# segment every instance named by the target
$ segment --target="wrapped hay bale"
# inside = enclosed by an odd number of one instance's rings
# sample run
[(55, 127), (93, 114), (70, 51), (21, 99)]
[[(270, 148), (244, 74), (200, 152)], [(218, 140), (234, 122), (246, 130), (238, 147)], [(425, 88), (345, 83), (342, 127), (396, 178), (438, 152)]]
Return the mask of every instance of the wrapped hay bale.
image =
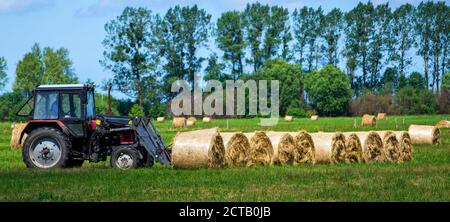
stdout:
[(315, 157), (315, 148), (314, 143), (310, 134), (309, 134), (305, 131), (300, 131), (300, 132), (294, 134), (295, 148), (293, 154), (294, 152), (294, 165), (301, 163), (310, 163), (314, 164), (316, 162)]
[(290, 122), (294, 121), (293, 120), (293, 116), (285, 116), (285, 121)]
[(309, 118), (312, 120), (314, 120), (314, 121), (319, 119), (319, 116), (317, 115), (313, 115)]
[(316, 162), (327, 163), (332, 163), (345, 162), (345, 137), (342, 133), (338, 132), (334, 133), (327, 133), (321, 132), (319, 133), (312, 133), (311, 136), (314, 144), (315, 152), (315, 158)]
[(157, 122), (160, 123), (164, 122), (165, 121), (165, 117), (157, 117)]
[(410, 125), (408, 132), (410, 136), (412, 144), (440, 144), (440, 131), (437, 127), (433, 126), (421, 125)]
[(267, 132), (266, 134), (269, 139), (270, 139), (273, 149), (273, 161), (274, 163), (285, 164), (292, 164), (294, 160), (294, 154), (293, 154), (295, 146), (295, 142), (293, 137), (288, 133), (282, 132)]
[(412, 160), (412, 156), (413, 148), (411, 141), (411, 139), (408, 132), (404, 131), (397, 131), (393, 133), (395, 133), (398, 141), (399, 143), (400, 151), (399, 160), (403, 162), (404, 161), (408, 161)]
[(24, 124), (13, 124), (11, 125), (12, 131), (11, 139), (10, 143), (10, 147), (13, 149), (18, 149), (22, 148), (23, 142), (26, 140), (27, 134), (24, 134), (24, 135), (21, 141), (19, 141), (20, 139), (20, 137), (24, 129), (27, 125), (26, 123)]
[(362, 147), (361, 142), (358, 136), (354, 133), (349, 133), (351, 134), (347, 135), (344, 134), (346, 138), (346, 143), (345, 141), (346, 146), (345, 153), (345, 162), (350, 163), (358, 162), (358, 163), (362, 161)]
[(385, 113), (378, 113), (377, 116), (377, 118), (375, 119), (380, 120), (386, 120), (387, 118), (387, 114)]
[(207, 123), (211, 122), (212, 118), (210, 117), (203, 117), (202, 122)]
[(172, 123), (172, 127), (177, 128), (182, 128), (186, 126), (186, 118), (184, 117), (174, 117)]
[(436, 125), (436, 127), (440, 129), (441, 128), (450, 128), (450, 121), (446, 120), (443, 120), (439, 121)]
[(375, 126), (376, 124), (376, 120), (375, 116), (366, 114), (364, 114), (362, 118), (362, 126)]
[[(385, 160), (385, 155), (383, 149), (383, 144), (382, 139), (378, 133), (374, 132), (354, 132), (355, 135), (357, 135), (361, 143), (362, 147), (362, 157), (365, 162), (384, 162)], [(346, 136), (353, 134), (351, 133), (345, 133)]]
[(250, 148), (250, 144), (248, 138), (242, 133), (221, 133), (225, 147), (225, 159), (228, 165), (231, 166), (246, 166), (247, 164), (247, 156), (248, 158), (247, 152), (248, 152)]
[(248, 161), (247, 165), (250, 166), (258, 164), (266, 165), (271, 164), (273, 163), (273, 159), (274, 151), (272, 144), (269, 138), (270, 137), (267, 137), (266, 133), (259, 131), (254, 132), (256, 133), (245, 133), (245, 137), (249, 138), (250, 144), (250, 148), (248, 154)]
[(172, 148), (172, 162), (174, 167), (179, 168), (188, 168), (211, 167), (215, 168), (225, 166), (225, 149), (222, 138), (219, 133), (217, 128), (211, 128), (213, 129), (208, 129), (186, 132), (179, 133), (175, 136)]
[(378, 131), (377, 133), (382, 137), (383, 143), (383, 150), (385, 154), (386, 160), (396, 162), (400, 160), (400, 156), (401, 148), (399, 142), (395, 133), (391, 131)]

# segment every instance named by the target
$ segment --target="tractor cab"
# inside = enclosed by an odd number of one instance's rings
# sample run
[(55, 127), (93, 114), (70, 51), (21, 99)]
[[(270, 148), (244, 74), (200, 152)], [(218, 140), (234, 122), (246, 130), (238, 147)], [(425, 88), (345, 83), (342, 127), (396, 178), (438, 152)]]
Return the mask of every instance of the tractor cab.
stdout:
[(165, 164), (170, 164), (170, 156), (160, 135), (149, 119), (136, 117), (101, 115), (97, 116), (95, 112), (94, 85), (72, 84), (70, 85), (42, 85), (37, 87), (32, 96), (22, 107), (16, 115), (29, 118), (19, 138), (19, 142), (23, 142), (23, 158), (27, 167), (36, 168), (68, 167), (79, 166), (86, 160), (93, 162), (104, 161), (111, 155), (111, 166), (124, 169), (142, 166), (150, 166), (155, 161)]
[(77, 138), (84, 138), (88, 137), (90, 133), (88, 127), (96, 117), (94, 95), (94, 88), (92, 85), (74, 84), (69, 85), (42, 85), (36, 88), (32, 96), (17, 113), (18, 116), (26, 117), (30, 118), (30, 123), (49, 123), (49, 125), (56, 124), (60, 126), (64, 125), (65, 130), (69, 131), (70, 135)]

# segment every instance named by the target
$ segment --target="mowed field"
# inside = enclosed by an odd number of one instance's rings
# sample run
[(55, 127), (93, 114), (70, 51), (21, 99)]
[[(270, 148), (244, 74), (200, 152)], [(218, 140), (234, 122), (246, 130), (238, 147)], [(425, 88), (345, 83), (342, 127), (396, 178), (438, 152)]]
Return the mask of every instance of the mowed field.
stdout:
[[(157, 165), (152, 168), (124, 171), (109, 168), (109, 162), (97, 163), (87, 163), (81, 168), (71, 169), (37, 170), (26, 169), (23, 163), (20, 150), (11, 150), (9, 144), (11, 131), (9, 122), (2, 122), (0, 126), (0, 201), (450, 201), (450, 129), (442, 130), (442, 144), (437, 146), (425, 145), (415, 145), (413, 154), (414, 160), (403, 164), (392, 163), (326, 164), (291, 166), (259, 166), (248, 168), (201, 169), (173, 169), (168, 166)], [(256, 130), (295, 131), (303, 129), (311, 132), (326, 131), (407, 130), (410, 124), (426, 124), (433, 125), (441, 119), (450, 119), (450, 116), (390, 116), (387, 120), (379, 121), (376, 127), (361, 128), (361, 118), (344, 117), (334, 118), (321, 118), (318, 122), (307, 119), (297, 119), (292, 122), (281, 120), (278, 125), (271, 127), (259, 127), (259, 119), (228, 119), (214, 120), (210, 123), (197, 122), (196, 126), (182, 131), (218, 126), (223, 131), (237, 131), (250, 132)], [(168, 144), (179, 130), (171, 129), (170, 121), (155, 124)]]

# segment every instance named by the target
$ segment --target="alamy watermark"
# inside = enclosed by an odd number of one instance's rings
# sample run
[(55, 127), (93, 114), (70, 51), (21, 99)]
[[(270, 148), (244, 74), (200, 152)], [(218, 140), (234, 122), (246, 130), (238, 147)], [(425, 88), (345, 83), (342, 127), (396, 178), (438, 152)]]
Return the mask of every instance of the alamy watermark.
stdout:
[[(279, 80), (270, 80), (270, 93), (268, 92), (268, 80), (249, 80), (245, 81), (241, 80), (228, 80), (224, 83), (217, 80), (208, 80), (203, 88), (200, 84), (199, 75), (194, 75), (194, 87), (185, 80), (177, 80), (172, 83), (171, 91), (178, 94), (171, 102), (171, 111), (175, 116), (184, 115), (193, 115), (224, 116), (222, 115), (230, 116), (239, 115), (237, 116), (252, 115), (271, 116), (268, 118), (261, 118), (260, 126), (273, 126), (277, 124), (279, 119)], [(209, 94), (203, 99), (203, 93)], [(246, 95), (249, 102), (246, 104)], [(248, 104), (248, 109), (246, 106)]]

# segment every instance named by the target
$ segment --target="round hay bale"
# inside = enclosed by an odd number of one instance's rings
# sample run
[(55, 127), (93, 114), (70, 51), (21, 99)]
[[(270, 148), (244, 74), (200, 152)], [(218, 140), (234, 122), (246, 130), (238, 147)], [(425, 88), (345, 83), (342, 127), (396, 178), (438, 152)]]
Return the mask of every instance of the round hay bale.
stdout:
[(269, 138), (270, 137), (267, 137), (266, 133), (259, 131), (254, 132), (256, 133), (246, 133), (247, 138), (249, 138), (250, 144), (250, 148), (248, 154), (248, 161), (247, 166), (250, 166), (259, 164), (264, 165), (268, 165), (273, 163), (274, 150), (271, 142)]
[(172, 147), (172, 163), (175, 168), (191, 168), (210, 167), (217, 168), (225, 165), (225, 149), (222, 138), (219, 133), (217, 128), (208, 129), (178, 133), (175, 137)]
[(196, 121), (192, 120), (193, 119), (188, 119), (186, 122), (186, 126), (194, 126)]
[(157, 117), (157, 122), (160, 123), (164, 122), (165, 121), (165, 117)]
[(212, 118), (210, 117), (203, 117), (202, 122), (207, 123), (211, 122)]
[(383, 148), (386, 158), (387, 162), (388, 161), (396, 162), (400, 160), (400, 146), (399, 142), (395, 133), (391, 131), (378, 131), (377, 133), (382, 137), (383, 141)]
[(290, 122), (294, 121), (293, 120), (293, 116), (285, 116), (285, 121)]
[(345, 137), (342, 133), (338, 132), (334, 133), (325, 133), (321, 132), (319, 133), (312, 133), (311, 136), (314, 144), (315, 152), (315, 156), (316, 162), (325, 163), (332, 163), (345, 162)]
[(182, 128), (186, 126), (186, 118), (184, 117), (174, 117), (172, 123), (172, 127), (177, 128)]
[(225, 147), (225, 157), (226, 161), (229, 166), (246, 166), (247, 164), (247, 157), (248, 157), (247, 153), (250, 148), (250, 144), (248, 138), (242, 133), (221, 133)]
[(316, 160), (315, 159), (315, 148), (314, 143), (310, 134), (309, 134), (305, 131), (300, 131), (294, 135), (295, 147), (293, 154), (294, 152), (294, 165), (301, 163), (310, 163), (315, 164)]
[(196, 117), (192, 116), (188, 118), (187, 121), (190, 121), (195, 123), (197, 121)]
[(366, 114), (364, 114), (362, 118), (362, 126), (375, 126), (376, 124), (376, 120), (375, 116)]
[(440, 129), (441, 128), (450, 128), (450, 121), (446, 120), (443, 120), (439, 121), (436, 125), (436, 127)]
[(440, 131), (437, 127), (433, 126), (421, 125), (410, 125), (408, 132), (410, 136), (412, 144), (440, 144)]
[(412, 160), (412, 156), (413, 148), (411, 141), (411, 139), (408, 132), (404, 131), (397, 131), (393, 133), (395, 133), (398, 141), (399, 143), (400, 151), (400, 155), (399, 160), (403, 162), (404, 161), (408, 161)]
[(12, 131), (11, 137), (10, 146), (12, 149), (18, 149), (22, 148), (23, 142), (26, 140), (27, 134), (24, 134), (24, 135), (21, 141), (19, 141), (20, 139), (20, 137), (24, 129), (27, 125), (26, 123), (24, 124), (13, 124), (11, 125)]
[(387, 114), (385, 113), (378, 113), (376, 119), (379, 120), (386, 120), (387, 118)]
[(362, 147), (361, 142), (358, 136), (354, 133), (350, 133), (349, 135), (345, 135), (346, 139), (345, 161), (345, 162), (350, 163), (358, 162), (358, 163), (362, 161)]
[(309, 118), (312, 120), (314, 120), (314, 121), (319, 119), (319, 116), (317, 115), (313, 115)]
[[(378, 133), (374, 132), (354, 132), (358, 137), (361, 143), (362, 147), (362, 157), (365, 162), (384, 162), (385, 160), (385, 155), (383, 149), (383, 144), (382, 139)], [(351, 133), (345, 133), (345, 136), (353, 134)]]
[(293, 137), (288, 133), (282, 132), (267, 132), (266, 134), (267, 136), (270, 140), (272, 144), (273, 150), (273, 161), (274, 163), (283, 164), (292, 164), (294, 160), (294, 154), (293, 154), (295, 146), (295, 142)]

